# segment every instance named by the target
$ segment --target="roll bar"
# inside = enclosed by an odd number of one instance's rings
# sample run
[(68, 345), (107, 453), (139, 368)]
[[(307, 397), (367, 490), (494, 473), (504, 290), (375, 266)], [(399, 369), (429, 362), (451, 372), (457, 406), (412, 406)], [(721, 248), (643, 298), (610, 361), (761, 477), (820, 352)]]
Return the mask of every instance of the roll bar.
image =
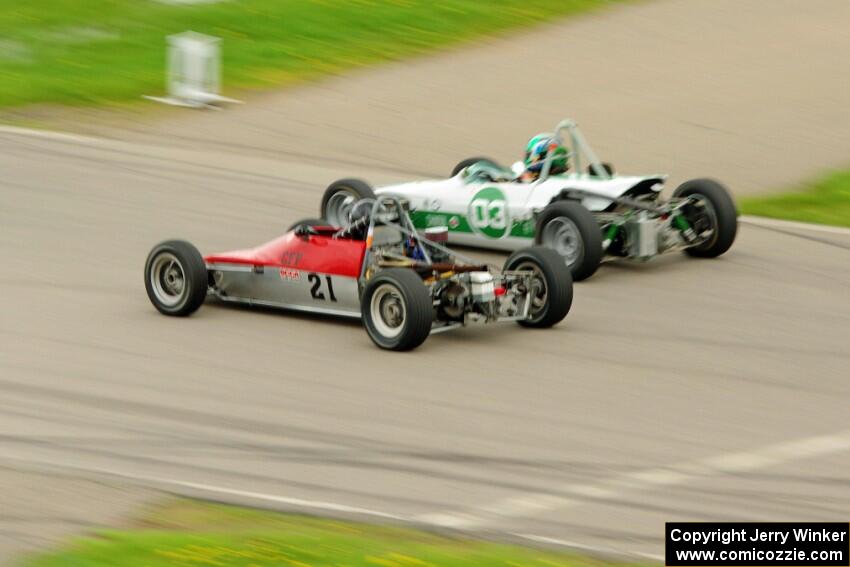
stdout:
[[(364, 278), (371, 253), (375, 227), (378, 223), (395, 227), (406, 236), (414, 239), (422, 252), (426, 263), (432, 263), (428, 249), (437, 250), (468, 264), (476, 263), (464, 255), (451, 250), (437, 243), (420, 236), (418, 232), (399, 198), (392, 195), (380, 195), (375, 198), (369, 218), (369, 224), (366, 239), (366, 247), (361, 269), (360, 279)], [(393, 222), (387, 218), (388, 212), (394, 208), (398, 213), (398, 222)]]
[[(603, 179), (609, 180), (613, 178), (603, 166), (590, 146), (581, 133), (576, 123), (570, 119), (565, 119), (558, 123), (553, 136), (558, 144), (570, 147), (575, 171), (580, 172), (582, 154), (586, 157), (594, 174)], [(552, 152), (548, 152), (537, 183), (541, 183), (548, 178), (554, 156)], [(569, 138), (569, 144), (564, 141), (563, 131), (567, 131)]]

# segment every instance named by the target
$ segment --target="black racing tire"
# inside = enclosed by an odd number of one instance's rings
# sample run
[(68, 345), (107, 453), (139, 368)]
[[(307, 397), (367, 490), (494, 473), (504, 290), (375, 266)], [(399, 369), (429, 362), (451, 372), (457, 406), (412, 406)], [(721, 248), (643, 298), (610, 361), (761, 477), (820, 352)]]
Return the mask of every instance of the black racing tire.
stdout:
[(478, 156), (465, 159), (459, 162), (453, 169), (450, 177), (454, 177), (464, 169), (469, 166), (479, 162), (484, 161), (491, 163), (497, 167), (501, 167), (497, 162), (489, 158), (485, 157)]
[(328, 186), (324, 193), (321, 203), (320, 216), (333, 226), (347, 227), (348, 222), (347, 213), (354, 202), (368, 198), (372, 199), (376, 198), (373, 188), (367, 183), (358, 179), (341, 179)]
[[(716, 224), (713, 236), (707, 241), (685, 249), (686, 253), (694, 257), (709, 258), (718, 257), (730, 249), (736, 237), (738, 221), (738, 212), (734, 201), (728, 190), (720, 183), (711, 179), (693, 179), (683, 183), (674, 192), (673, 197), (677, 198), (697, 195), (705, 199), (712, 207)], [(683, 210), (690, 223), (693, 219), (688, 217), (687, 210)]]
[[(609, 176), (614, 175), (615, 171), (614, 167), (611, 163), (605, 162), (601, 162), (602, 168), (607, 172)], [(593, 169), (592, 165), (588, 165), (587, 169), (587, 173), (592, 176), (595, 176), (595, 173)]]
[(504, 264), (504, 270), (533, 269), (541, 283), (545, 284), (545, 301), (543, 305), (532, 311), (528, 319), (517, 321), (521, 326), (532, 328), (548, 328), (562, 321), (567, 315), (571, 307), (573, 296), (573, 285), (570, 271), (560, 255), (550, 248), (540, 247), (529, 247), (514, 252)]
[(300, 226), (307, 226), (311, 227), (320, 226), (330, 226), (327, 221), (322, 219), (310, 218), (306, 218), (298, 221), (289, 226), (287, 233), (295, 229)]
[(159, 244), (152, 249), (147, 258), (144, 272), (147, 295), (157, 310), (166, 315), (183, 317), (192, 314), (204, 303), (208, 287), (208, 274), (205, 262), (199, 251), (190, 243), (180, 240), (169, 240)]
[[(423, 343), (430, 333), (433, 319), (433, 308), (431, 296), (420, 277), (410, 269), (390, 268), (379, 272), (370, 279), (365, 288), (361, 298), (361, 311), (363, 324), (372, 341), (382, 349), (397, 351), (406, 351), (414, 349)], [(386, 298), (402, 308), (401, 322), (388, 321), (381, 316), (382, 309), (389, 309), (393, 306), (382, 306), (381, 301)]]
[[(592, 214), (580, 202), (569, 200), (559, 200), (550, 204), (538, 215), (535, 233), (535, 244), (549, 247), (558, 252), (570, 270), (573, 281), (581, 281), (590, 277), (598, 269), (603, 257), (601, 229)], [(570, 242), (568, 238), (577, 236), (580, 242)], [(557, 226), (561, 226), (566, 230), (558, 231)]]

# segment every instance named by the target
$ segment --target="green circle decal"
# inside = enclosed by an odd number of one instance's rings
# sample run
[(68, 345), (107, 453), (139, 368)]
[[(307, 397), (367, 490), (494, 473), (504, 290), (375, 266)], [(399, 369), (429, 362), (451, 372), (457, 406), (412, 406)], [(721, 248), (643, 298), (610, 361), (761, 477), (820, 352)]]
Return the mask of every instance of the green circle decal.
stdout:
[(477, 232), (491, 238), (502, 238), (508, 234), (510, 227), (510, 221), (506, 197), (498, 187), (488, 187), (481, 190), (474, 195), (469, 205), (468, 216), (470, 226)]

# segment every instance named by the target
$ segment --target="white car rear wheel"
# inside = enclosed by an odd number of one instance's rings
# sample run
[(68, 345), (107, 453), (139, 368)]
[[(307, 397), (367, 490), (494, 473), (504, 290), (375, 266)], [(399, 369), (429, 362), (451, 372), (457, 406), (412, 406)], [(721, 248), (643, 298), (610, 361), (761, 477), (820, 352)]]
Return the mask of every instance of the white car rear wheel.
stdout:
[(362, 180), (354, 179), (342, 179), (331, 184), (325, 191), (321, 204), (321, 217), (326, 220), (329, 225), (339, 227), (346, 227), (349, 222), (349, 215), (354, 204), (363, 199), (375, 199), (375, 194), (371, 186)]

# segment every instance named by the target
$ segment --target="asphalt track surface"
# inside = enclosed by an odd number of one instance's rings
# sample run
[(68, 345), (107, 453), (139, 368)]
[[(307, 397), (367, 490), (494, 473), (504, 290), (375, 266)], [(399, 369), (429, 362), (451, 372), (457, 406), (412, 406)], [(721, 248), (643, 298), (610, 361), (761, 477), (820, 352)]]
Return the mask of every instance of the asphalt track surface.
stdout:
[[(310, 118), (307, 104), (273, 100), (171, 126), (145, 125), (126, 135), (133, 143), (5, 131), (0, 132), (0, 414), (1, 542), (13, 546), (51, 521), (87, 527), (84, 517), (113, 521), (115, 508), (145, 500), (156, 489), (287, 509), (456, 528), (498, 537), (658, 556), (661, 552), (664, 520), (845, 520), (850, 500), (850, 289), (850, 235), (744, 224), (731, 253), (711, 262), (673, 255), (649, 264), (607, 264), (591, 280), (577, 285), (573, 310), (561, 326), (539, 333), (512, 325), (470, 329), (430, 337), (420, 350), (402, 356), (378, 351), (356, 322), (208, 304), (186, 321), (156, 314), (143, 292), (142, 267), (148, 250), (163, 238), (185, 237), (206, 253), (248, 246), (273, 238), (298, 218), (315, 216), (321, 189), (332, 179), (356, 174), (377, 183), (410, 177), (413, 165), (387, 157), (403, 141), (419, 151), (422, 172), (447, 170), (456, 156), (479, 152), (508, 156), (534, 117), (548, 125), (565, 113), (518, 104), (524, 97), (515, 87), (494, 93), (491, 106), (450, 106), (450, 117), (471, 116), (468, 128), (440, 132), (432, 106), (402, 98), (419, 112), (404, 118), (390, 102), (383, 115), (332, 110), (350, 121), (340, 136), (337, 120)], [(673, 163), (675, 180), (708, 172), (728, 181), (739, 195), (840, 162), (849, 150), (845, 103), (835, 98), (848, 74), (815, 72), (832, 60), (835, 34), (847, 3), (815, 2), (796, 18), (767, 11), (765, 26), (801, 32), (793, 55), (784, 40), (748, 59), (741, 43), (722, 51), (697, 48), (710, 70), (738, 57), (749, 96), (733, 95), (735, 77), (711, 75), (718, 86), (713, 99), (697, 86), (626, 99), (619, 81), (592, 78), (597, 92), (580, 114), (599, 116), (605, 130), (578, 115), (594, 144), (628, 171), (644, 171), (650, 162)], [(595, 25), (614, 35), (652, 24), (684, 3), (661, 2), (587, 18), (564, 27), (576, 41), (591, 41)], [(691, 3), (696, 31), (740, 38), (745, 28), (764, 43), (772, 32), (753, 25), (769, 1), (743, 4), (728, 28), (720, 26), (726, 4)], [(776, 119), (791, 109), (802, 112), (807, 154), (788, 147), (793, 138)], [(728, 135), (685, 124), (686, 115), (700, 113), (737, 120)], [(331, 98), (340, 85), (360, 85), (393, 74), (390, 68), (310, 88)], [(423, 124), (423, 136), (392, 134), (369, 127), (383, 117), (393, 124)], [(504, 116), (509, 102), (520, 109), (503, 130), (488, 125), (478, 140), (465, 135)], [(637, 135), (663, 105), (671, 110), (656, 135)], [(775, 59), (780, 66), (751, 83), (746, 72)], [(455, 57), (455, 75), (481, 61), (463, 51)], [(67, 517), (46, 518), (45, 508), (64, 501)], [(286, 123), (304, 128), (297, 144), (284, 137)], [(480, 48), (483, 59), (508, 48), (498, 43)], [(745, 106), (712, 107), (710, 101), (738, 100)], [(692, 34), (667, 26), (680, 43)], [(609, 135), (628, 116), (622, 137)], [(315, 159), (324, 148), (339, 159)], [(473, 253), (500, 263), (504, 255)], [(769, 85), (760, 99), (754, 84)]]

